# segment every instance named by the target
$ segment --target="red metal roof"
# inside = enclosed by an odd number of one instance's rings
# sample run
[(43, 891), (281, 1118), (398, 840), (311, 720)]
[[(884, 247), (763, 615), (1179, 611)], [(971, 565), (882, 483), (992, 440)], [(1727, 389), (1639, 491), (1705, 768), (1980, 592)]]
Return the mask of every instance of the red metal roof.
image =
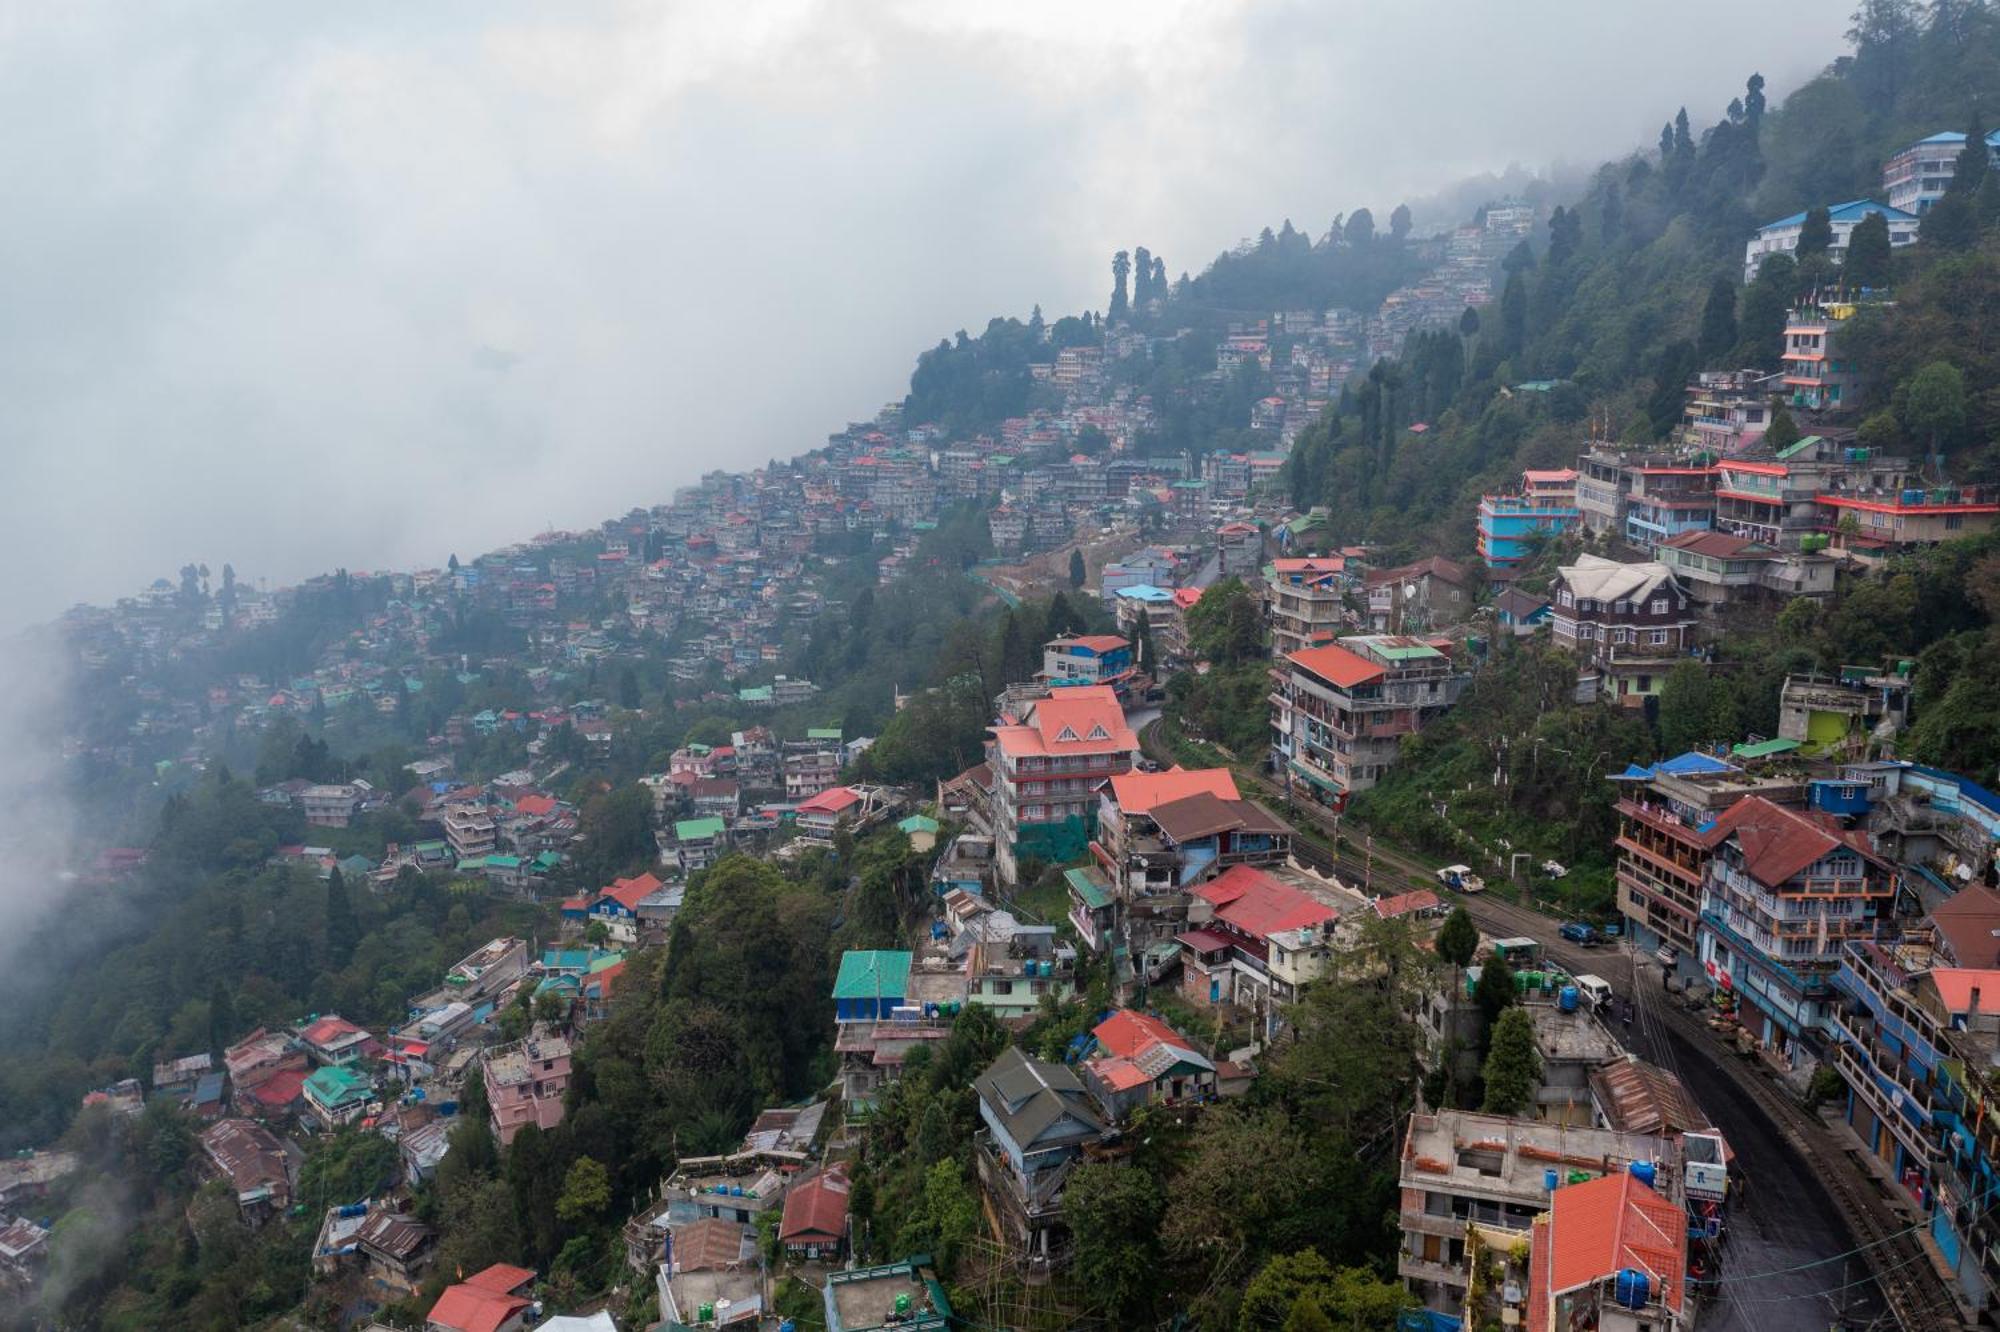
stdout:
[(600, 894), (599, 900), (610, 899), (629, 910), (635, 910), (638, 902), (663, 886), (662, 881), (649, 872), (633, 878), (619, 878)]
[(1872, 854), (1822, 822), (1800, 812), (1775, 805), (1762, 797), (1748, 796), (1735, 803), (1720, 818), (1717, 842), (1733, 836), (1742, 850), (1746, 871), (1759, 883), (1768, 888), (1778, 888), (1825, 855), (1844, 845), (1872, 859)]
[(1255, 939), (1266, 939), (1273, 934), (1296, 929), (1313, 927), (1338, 919), (1339, 911), (1249, 865), (1236, 865), (1220, 877), (1196, 888), (1194, 894), (1215, 905), (1215, 918)]
[(449, 1329), (453, 1332), (495, 1332), (516, 1313), (531, 1306), (526, 1298), (498, 1293), (465, 1283), (447, 1286), (427, 1315), (427, 1327)]
[(1547, 1296), (1554, 1297), (1598, 1282), (1628, 1268), (1645, 1272), (1668, 1307), (1679, 1312), (1685, 1300), (1687, 1221), (1681, 1209), (1626, 1171), (1557, 1189), (1552, 1195), (1546, 1230), (1535, 1229), (1535, 1246), (1547, 1245)]
[[(1122, 1057), (1131, 1056), (1155, 1041), (1176, 1046), (1187, 1046), (1189, 1042), (1162, 1019), (1130, 1009), (1120, 1009), (1094, 1028), (1092, 1034), (1098, 1045), (1111, 1055)], [(1996, 997), (2000, 999), (2000, 990), (1996, 990)]]
[(843, 1164), (837, 1163), (792, 1186), (786, 1196), (779, 1234), (781, 1242), (817, 1239), (838, 1240), (845, 1232), (850, 1187)]
[(1157, 806), (1200, 793), (1206, 793), (1223, 800), (1239, 800), (1241, 796), (1231, 773), (1223, 768), (1189, 770), (1178, 765), (1165, 771), (1154, 773), (1132, 772), (1115, 775), (1109, 779), (1113, 798), (1123, 813), (1143, 815)]
[(1385, 671), (1365, 658), (1337, 644), (1302, 649), (1288, 654), (1288, 660), (1340, 688), (1352, 688), (1381, 679)]

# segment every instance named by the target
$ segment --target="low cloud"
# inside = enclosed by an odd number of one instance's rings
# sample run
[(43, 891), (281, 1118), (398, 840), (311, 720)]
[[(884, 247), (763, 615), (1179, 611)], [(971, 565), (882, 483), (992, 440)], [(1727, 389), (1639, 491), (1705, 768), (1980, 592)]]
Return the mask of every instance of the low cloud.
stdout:
[[(1127, 3), (614, 4), (554, 10), (515, 2), (289, 7), (225, 0), (161, 9), (79, 0), (15, 14), (0, 26), (0, 193), (11, 242), (0, 249), (0, 389), (9, 411), (0, 490), (10, 501), (1, 554), (18, 573), (0, 606), (0, 629), (121, 593), (192, 558), (283, 581), (334, 566), (421, 565), (663, 499), (705, 470), (794, 454), (902, 392), (915, 351), (993, 314), (1102, 305), (1110, 250), (1145, 242), (1178, 273), (1286, 214), (1312, 233), (1358, 205), (1377, 209), (1510, 162), (1585, 161), (1644, 142), (1681, 101), (1705, 124), (1759, 66), (1779, 93), (1835, 54), (1843, 20), (1833, 8), (1778, 10), (1694, 0), (1664, 24), (1656, 12), (1576, 3), (1461, 5)], [(1718, 30), (1736, 60), (1712, 58)]]

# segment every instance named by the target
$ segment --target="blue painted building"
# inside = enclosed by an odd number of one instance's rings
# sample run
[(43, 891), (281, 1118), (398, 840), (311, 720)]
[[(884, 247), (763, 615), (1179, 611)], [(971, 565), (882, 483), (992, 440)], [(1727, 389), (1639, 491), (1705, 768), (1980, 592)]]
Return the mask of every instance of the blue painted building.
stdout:
[(1582, 521), (1576, 498), (1576, 473), (1571, 469), (1532, 470), (1524, 471), (1519, 492), (1483, 495), (1479, 503), (1477, 522), (1477, 549), (1490, 568), (1508, 568), (1528, 557), (1536, 541), (1563, 534)]

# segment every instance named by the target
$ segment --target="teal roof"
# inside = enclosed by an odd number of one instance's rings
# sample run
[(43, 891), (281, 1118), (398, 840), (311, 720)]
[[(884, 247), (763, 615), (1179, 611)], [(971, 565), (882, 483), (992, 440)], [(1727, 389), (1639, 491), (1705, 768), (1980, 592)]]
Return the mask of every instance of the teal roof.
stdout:
[(940, 825), (936, 820), (920, 814), (914, 814), (900, 821), (897, 826), (905, 834), (927, 833), (935, 835), (940, 829)]
[(488, 868), (509, 869), (518, 869), (522, 862), (518, 856), (503, 854), (489, 854), (485, 859), (485, 864)]
[(900, 950), (851, 950), (843, 954), (833, 996), (837, 999), (852, 999), (905, 996), (913, 954)]
[(746, 703), (772, 702), (774, 696), (772, 686), (763, 686), (747, 687), (739, 690), (739, 700)]
[(346, 1066), (327, 1066), (316, 1071), (306, 1079), (304, 1084), (315, 1100), (324, 1105), (333, 1106), (372, 1095), (372, 1081), (364, 1074)]
[(676, 841), (696, 840), (721, 836), (725, 830), (724, 821), (719, 817), (702, 818), (678, 821), (674, 826)]
[(830, 740), (836, 742), (840, 741), (842, 737), (842, 731), (838, 728), (813, 728), (806, 731), (806, 738), (812, 740)]
[(1065, 878), (1070, 888), (1087, 908), (1096, 909), (1109, 906), (1112, 900), (1108, 890), (1109, 886), (1099, 872), (1088, 867), (1070, 869), (1065, 872)]

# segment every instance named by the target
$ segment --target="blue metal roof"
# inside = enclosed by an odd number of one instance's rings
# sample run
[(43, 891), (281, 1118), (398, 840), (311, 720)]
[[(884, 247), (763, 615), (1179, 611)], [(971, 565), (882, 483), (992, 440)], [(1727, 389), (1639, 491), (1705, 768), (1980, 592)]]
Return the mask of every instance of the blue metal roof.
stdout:
[[(1917, 216), (1877, 201), (1863, 198), (1829, 206), (1829, 222), (1858, 221), (1869, 214), (1878, 213), (1892, 221), (1917, 221)], [(1759, 232), (1802, 225), (1807, 213), (1802, 211), (1759, 227)]]
[(1649, 780), (1662, 775), (1680, 776), (1705, 775), (1737, 771), (1737, 766), (1698, 751), (1693, 751), (1644, 767), (1630, 763), (1623, 772), (1613, 775), (1611, 780)]
[(2000, 796), (1972, 780), (1959, 774), (1911, 762), (1909, 768), (1939, 781), (1954, 783), (1962, 795), (1992, 812), (2000, 816)]

